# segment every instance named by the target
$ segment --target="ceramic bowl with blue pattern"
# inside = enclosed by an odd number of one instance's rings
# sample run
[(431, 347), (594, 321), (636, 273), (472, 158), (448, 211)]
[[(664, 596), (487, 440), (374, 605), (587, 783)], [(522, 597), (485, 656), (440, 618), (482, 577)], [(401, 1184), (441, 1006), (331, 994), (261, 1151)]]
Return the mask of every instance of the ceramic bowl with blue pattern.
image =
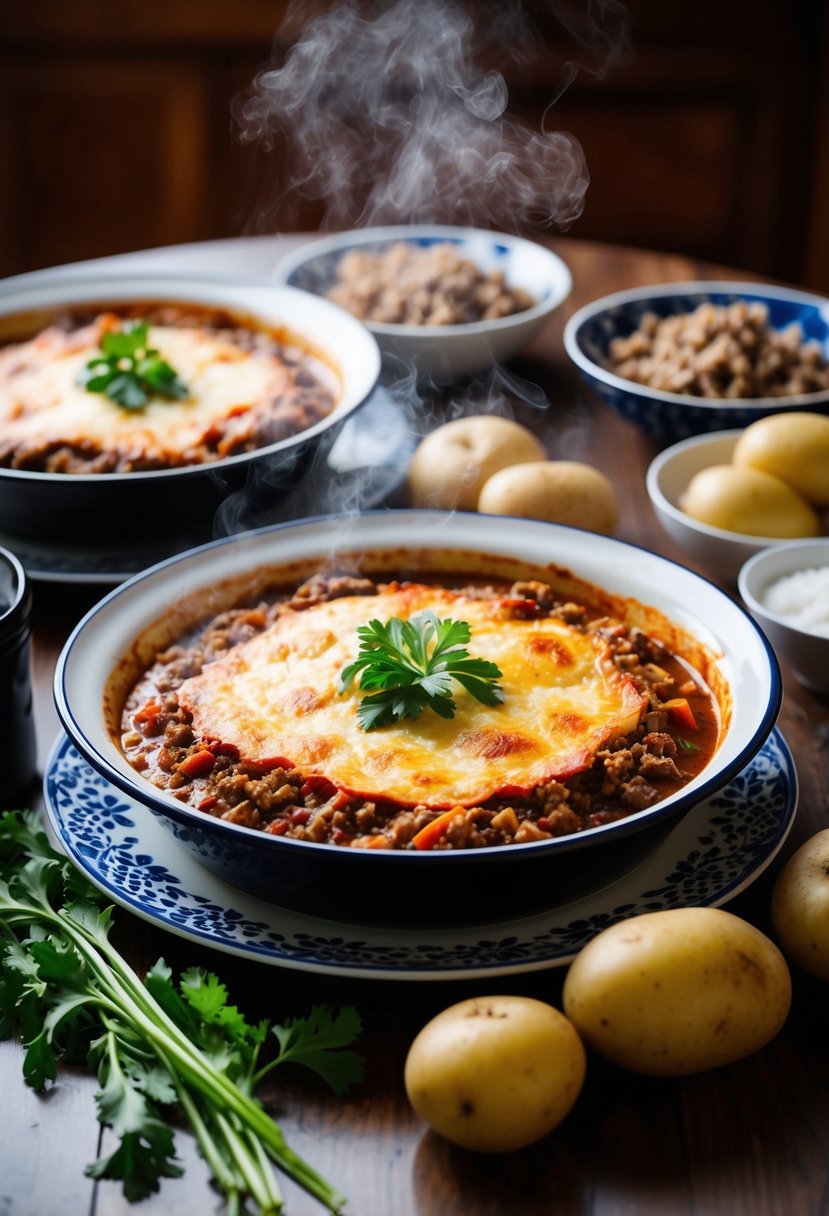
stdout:
[(737, 399), (719, 399), (662, 391), (622, 378), (610, 369), (609, 350), (613, 338), (626, 337), (638, 329), (646, 312), (662, 318), (690, 313), (704, 303), (725, 306), (741, 301), (762, 303), (768, 310), (768, 326), (780, 331), (795, 323), (800, 326), (804, 342), (817, 341), (825, 359), (829, 359), (829, 299), (797, 290), (749, 282), (704, 281), (641, 287), (602, 297), (576, 311), (564, 328), (564, 344), (568, 355), (592, 389), (608, 407), (665, 445), (699, 434), (744, 427), (764, 416), (798, 409), (829, 414), (829, 391), (787, 396)]
[[(114, 800), (124, 794), (161, 821), (199, 862), (233, 885), (288, 909), (339, 920), (409, 926), (490, 923), (538, 912), (601, 889), (642, 862), (696, 804), (722, 788), (748, 765), (773, 729), (782, 696), (778, 665), (763, 633), (735, 600), (697, 574), (656, 554), (613, 538), (545, 522), (492, 516), (483, 530), (478, 515), (460, 512), (385, 510), (296, 521), (217, 541), (155, 565), (116, 588), (87, 613), (71, 634), (57, 664), (54, 689), (59, 718), (77, 750), (112, 786)], [(410, 577), (462, 570), (465, 576), (547, 579), (572, 596), (584, 582), (602, 590), (602, 602), (640, 622), (657, 617), (663, 629), (676, 631), (676, 648), (696, 658), (720, 704), (721, 733), (715, 754), (686, 785), (643, 811), (569, 835), (501, 847), (446, 850), (348, 848), (272, 835), (204, 814), (158, 788), (132, 767), (120, 747), (122, 708), (132, 684), (153, 660), (193, 626), (229, 606), (260, 596), (263, 586), (298, 582), (333, 563), (340, 569), (393, 572), (405, 567)]]
[(402, 241), (423, 248), (446, 243), (454, 246), (460, 257), (473, 263), (483, 272), (502, 271), (507, 286), (524, 290), (536, 301), (531, 308), (502, 318), (469, 323), (428, 326), (365, 322), (386, 357), (425, 380), (446, 381), (467, 376), (510, 359), (526, 346), (548, 317), (570, 294), (573, 278), (565, 262), (548, 248), (521, 237), (479, 229), (434, 225), (401, 225), (353, 230), (313, 241), (285, 257), (275, 268), (276, 281), (323, 297), (334, 285), (338, 265), (348, 251), (380, 252)]

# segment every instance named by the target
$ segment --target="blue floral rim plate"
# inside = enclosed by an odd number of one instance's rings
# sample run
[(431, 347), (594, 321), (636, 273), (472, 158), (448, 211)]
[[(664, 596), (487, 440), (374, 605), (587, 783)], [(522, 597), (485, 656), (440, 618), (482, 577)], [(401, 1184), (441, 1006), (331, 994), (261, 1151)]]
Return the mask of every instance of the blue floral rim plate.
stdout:
[(117, 904), (178, 935), (225, 952), (269, 964), (313, 972), (398, 980), (451, 980), (513, 974), (567, 964), (595, 933), (620, 919), (664, 908), (724, 904), (754, 881), (779, 851), (791, 829), (797, 807), (798, 783), (791, 751), (777, 728), (750, 764), (721, 791), (698, 804), (648, 858), (630, 874), (586, 898), (522, 920), (494, 925), (407, 931), (326, 921), (282, 909), (225, 884), (182, 849), (168, 829), (145, 808), (130, 800), (87, 764), (64, 735), (56, 742), (43, 779), (48, 821), (60, 845), (88, 878)]

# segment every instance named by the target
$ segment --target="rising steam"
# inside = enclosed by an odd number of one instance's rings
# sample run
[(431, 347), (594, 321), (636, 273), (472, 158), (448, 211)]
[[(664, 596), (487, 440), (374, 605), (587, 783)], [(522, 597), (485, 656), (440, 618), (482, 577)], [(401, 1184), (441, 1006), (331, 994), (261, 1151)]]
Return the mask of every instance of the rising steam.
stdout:
[(271, 163), (280, 182), (269, 187), (280, 194), (261, 205), (260, 221), (299, 199), (319, 201), (325, 209), (321, 227), (338, 228), (393, 223), (426, 222), (500, 226), (519, 231), (546, 224), (565, 229), (582, 213), (589, 177), (583, 150), (573, 134), (552, 129), (551, 107), (581, 69), (601, 73), (624, 46), (624, 8), (614, 0), (554, 0), (554, 16), (583, 54), (585, 63), (565, 62), (540, 129), (532, 130), (507, 114), (508, 88), (501, 72), (481, 66), (495, 49), (501, 58), (526, 59), (534, 31), (521, 2), (506, 0), (475, 5), (476, 21), (459, 0), (396, 0), (388, 5), (366, 0), (345, 0), (308, 21), (309, 3), (294, 4), (276, 41), (288, 48), (257, 76), (250, 91), (233, 104), (240, 139), (274, 155)]

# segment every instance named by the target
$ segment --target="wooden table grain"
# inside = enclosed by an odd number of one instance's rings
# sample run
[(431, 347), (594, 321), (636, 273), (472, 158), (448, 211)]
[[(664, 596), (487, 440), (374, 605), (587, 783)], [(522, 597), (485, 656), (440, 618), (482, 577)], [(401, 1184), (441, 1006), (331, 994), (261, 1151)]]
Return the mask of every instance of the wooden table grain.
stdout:
[[(117, 909), (117, 942), (139, 970), (163, 956), (176, 970), (197, 962), (221, 973), (236, 1002), (252, 1015), (301, 1016), (315, 1003), (354, 1004), (363, 1016), (366, 1080), (345, 1099), (334, 1098), (309, 1076), (277, 1076), (267, 1099), (289, 1142), (349, 1197), (347, 1211), (356, 1216), (782, 1216), (818, 1216), (829, 1211), (829, 988), (795, 971), (793, 1008), (785, 1028), (765, 1050), (732, 1066), (686, 1079), (650, 1079), (625, 1073), (591, 1056), (582, 1097), (561, 1127), (532, 1148), (502, 1157), (473, 1155), (451, 1146), (426, 1129), (407, 1105), (402, 1079), (405, 1054), (415, 1033), (436, 1011), (464, 996), (504, 991), (532, 995), (560, 1005), (562, 969), (496, 979), (446, 982), (390, 982), (323, 976), (267, 966), (207, 950)], [(619, 491), (619, 537), (684, 561), (660, 529), (645, 494), (644, 474), (657, 446), (594, 399), (570, 365), (562, 345), (562, 325), (578, 306), (607, 292), (641, 284), (702, 278), (751, 277), (677, 256), (556, 239), (549, 242), (573, 271), (573, 295), (510, 369), (512, 386), (531, 399), (541, 389), (549, 404), (517, 407), (541, 435), (551, 457), (590, 461), (609, 475)], [(83, 1169), (111, 1136), (96, 1123), (93, 1077), (64, 1069), (46, 1095), (36, 1095), (22, 1083), (20, 1045), (0, 1043), (0, 1216), (121, 1216), (130, 1209), (115, 1183), (93, 1184)], [(784, 698), (779, 723), (796, 759), (801, 800), (794, 828), (783, 851), (762, 876), (728, 906), (768, 932), (770, 887), (783, 861), (807, 836), (829, 825), (829, 702), (808, 693), (784, 668)], [(59, 729), (50, 694), (53, 665), (69, 629), (102, 590), (38, 582), (35, 590), (34, 673), (41, 765)], [(266, 271), (298, 238), (254, 238), (136, 255), (149, 265)], [(186, 1172), (136, 1209), (144, 1216), (205, 1216), (222, 1210), (190, 1137), (179, 1131), (176, 1141)], [(321, 1210), (316, 1202), (285, 1180), (286, 1216), (308, 1216)]]

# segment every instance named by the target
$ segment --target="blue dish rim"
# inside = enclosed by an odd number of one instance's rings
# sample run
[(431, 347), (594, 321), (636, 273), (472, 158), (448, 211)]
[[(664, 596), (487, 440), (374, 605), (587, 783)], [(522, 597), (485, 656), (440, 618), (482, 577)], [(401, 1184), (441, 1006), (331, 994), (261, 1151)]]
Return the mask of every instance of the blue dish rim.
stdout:
[(731, 302), (735, 299), (745, 299), (763, 302), (774, 299), (815, 308), (824, 312), (829, 329), (829, 298), (792, 288), (772, 286), (758, 282), (723, 280), (701, 280), (671, 283), (628, 289), (599, 298), (579, 308), (566, 322), (563, 333), (564, 347), (570, 359), (585, 376), (619, 393), (676, 406), (690, 406), (701, 410), (744, 409), (759, 409), (780, 411), (829, 404), (829, 391), (780, 397), (726, 399), (701, 397), (689, 394), (672, 393), (642, 385), (619, 376), (589, 358), (581, 347), (580, 332), (585, 324), (611, 309), (673, 296), (694, 298), (694, 305), (706, 302)]

